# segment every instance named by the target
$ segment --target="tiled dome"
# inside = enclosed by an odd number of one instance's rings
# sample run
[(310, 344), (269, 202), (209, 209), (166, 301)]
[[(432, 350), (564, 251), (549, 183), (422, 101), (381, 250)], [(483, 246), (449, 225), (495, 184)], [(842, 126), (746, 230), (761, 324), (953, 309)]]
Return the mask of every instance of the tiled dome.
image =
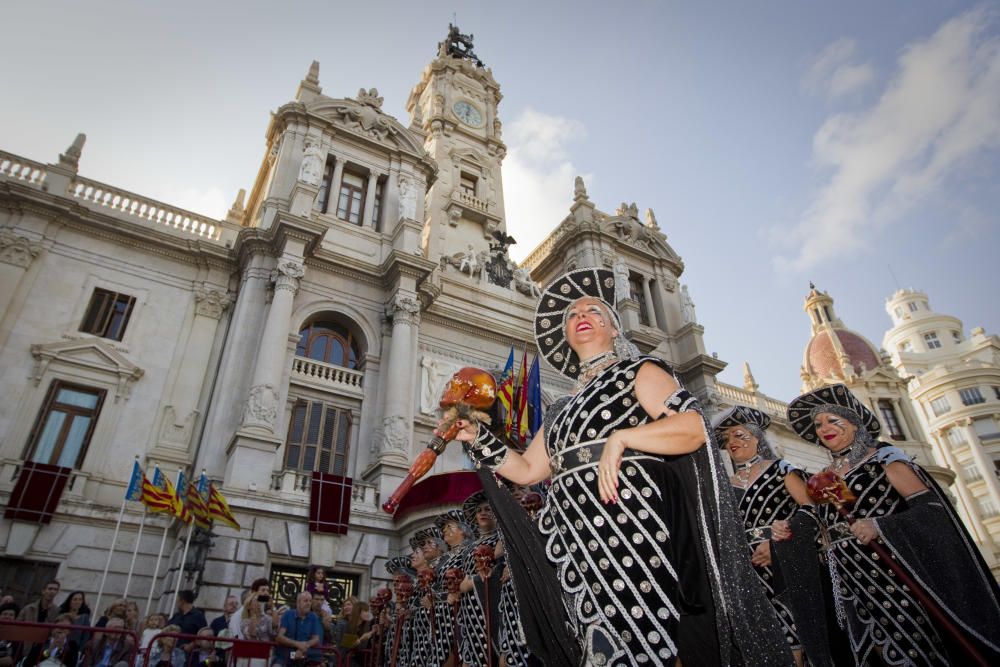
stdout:
[(880, 357), (874, 347), (863, 337), (849, 330), (843, 329), (832, 329), (818, 332), (808, 343), (805, 354), (806, 368), (812, 375), (824, 378), (830, 377), (843, 378), (844, 374), (839, 360), (837, 351), (830, 336), (835, 334), (856, 373), (860, 374), (863, 369), (869, 371), (881, 365)]

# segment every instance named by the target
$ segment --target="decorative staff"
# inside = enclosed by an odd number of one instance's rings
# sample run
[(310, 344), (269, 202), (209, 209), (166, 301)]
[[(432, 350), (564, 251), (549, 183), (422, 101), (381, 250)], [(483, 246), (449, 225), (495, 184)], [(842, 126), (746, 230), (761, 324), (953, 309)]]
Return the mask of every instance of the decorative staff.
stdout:
[(480, 544), (473, 552), (474, 565), (483, 584), (484, 598), (483, 602), (485, 619), (485, 633), (487, 661), (488, 666), (493, 664), (492, 647), (492, 630), (489, 583), (490, 573), (494, 564), (494, 547), (486, 544)]
[(424, 570), (418, 574), (418, 583), (424, 596), (429, 596), (432, 601), (429, 615), (430, 623), (431, 637), (430, 646), (436, 646), (435, 612), (433, 606), (433, 592), (432, 587), (436, 577), (434, 570)]
[(461, 584), (464, 579), (464, 572), (459, 568), (449, 568), (445, 573), (445, 584), (451, 601), (452, 613), (452, 651), (453, 655), (458, 656), (458, 616), (460, 588)]
[[(882, 543), (875, 539), (867, 544), (913, 594), (928, 613), (963, 650), (973, 663), (982, 667), (989, 666), (986, 660), (922, 586), (894, 559)], [(807, 482), (808, 493), (815, 502), (822, 504), (829, 503), (835, 506), (839, 515), (843, 517), (850, 526), (858, 520), (849, 508), (857, 499), (843, 479), (832, 471), (825, 471), (811, 476)]]
[(395, 576), (393, 585), (396, 602), (396, 620), (392, 653), (391, 658), (391, 665), (396, 665), (398, 660), (398, 655), (403, 623), (409, 612), (408, 606), (409, 600), (413, 593), (413, 584), (409, 576), (404, 574), (399, 574)]
[(486, 412), (496, 400), (496, 382), (492, 375), (484, 370), (472, 367), (464, 367), (454, 374), (445, 387), (439, 404), (443, 412), (443, 421), (425, 450), (418, 455), (400, 486), (382, 506), (383, 511), (394, 513), (403, 497), (408, 493), (413, 484), (427, 473), (433, 465), (438, 455), (442, 453), (447, 445), (458, 433), (456, 423), (459, 419), (490, 424), (491, 420)]

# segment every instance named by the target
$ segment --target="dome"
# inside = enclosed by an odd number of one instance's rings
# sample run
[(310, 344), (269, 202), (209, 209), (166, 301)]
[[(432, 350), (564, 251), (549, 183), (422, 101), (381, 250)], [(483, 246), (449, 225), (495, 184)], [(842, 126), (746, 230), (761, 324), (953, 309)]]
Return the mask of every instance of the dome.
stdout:
[(881, 365), (880, 356), (873, 346), (863, 337), (849, 330), (836, 328), (823, 330), (815, 334), (807, 345), (805, 352), (805, 368), (811, 375), (823, 378), (833, 377), (844, 378), (844, 372), (839, 359), (839, 352), (831, 337), (835, 333), (840, 347), (846, 356), (845, 365), (850, 364), (856, 374), (861, 374), (864, 370), (869, 371)]

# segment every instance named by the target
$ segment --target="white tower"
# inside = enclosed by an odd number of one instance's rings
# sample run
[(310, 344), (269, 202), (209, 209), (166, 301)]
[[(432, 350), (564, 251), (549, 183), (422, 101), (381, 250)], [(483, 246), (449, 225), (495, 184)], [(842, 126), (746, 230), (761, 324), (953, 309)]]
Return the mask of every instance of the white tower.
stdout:
[(886, 310), (894, 324), (882, 340), (898, 373), (908, 380), (908, 390), (934, 446), (934, 454), (940, 464), (953, 470), (957, 475), (954, 488), (958, 496), (958, 509), (996, 575), (1000, 575), (1000, 419), (1000, 337), (986, 334), (981, 327), (972, 329), (970, 337), (965, 336), (962, 321), (952, 316), (936, 313), (930, 309), (927, 294), (913, 289), (902, 289), (887, 299)]

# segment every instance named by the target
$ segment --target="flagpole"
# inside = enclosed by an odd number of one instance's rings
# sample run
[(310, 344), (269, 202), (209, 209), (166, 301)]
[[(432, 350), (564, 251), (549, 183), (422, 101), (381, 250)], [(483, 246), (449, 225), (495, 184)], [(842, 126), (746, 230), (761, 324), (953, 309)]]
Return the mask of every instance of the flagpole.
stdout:
[(172, 518), (168, 518), (164, 528), (160, 546), (154, 568), (153, 576), (148, 595), (144, 614), (144, 618), (148, 617), (153, 595), (158, 579), (158, 571), (170, 526), (172, 522)]
[(172, 610), (176, 607), (176, 601), (178, 596), (181, 580), (186, 562), (186, 558), (195, 522), (192, 518), (182, 555), (178, 569), (178, 575), (175, 584), (172, 601), (170, 606), (168, 612)]
[(124, 593), (122, 597), (127, 600), (130, 583), (134, 569), (138, 551), (141, 543), (141, 540), (148, 512), (147, 506), (143, 505), (143, 515), (140, 524), (127, 576)]
[[(100, 608), (100, 604), (108, 573), (115, 548), (121, 524), (128, 499), (126, 494), (123, 498), (118, 517), (110, 548), (102, 576), (101, 582), (95, 604), (94, 611), (99, 612)], [(139, 458), (138, 454), (134, 459), (137, 465), (140, 457)]]

